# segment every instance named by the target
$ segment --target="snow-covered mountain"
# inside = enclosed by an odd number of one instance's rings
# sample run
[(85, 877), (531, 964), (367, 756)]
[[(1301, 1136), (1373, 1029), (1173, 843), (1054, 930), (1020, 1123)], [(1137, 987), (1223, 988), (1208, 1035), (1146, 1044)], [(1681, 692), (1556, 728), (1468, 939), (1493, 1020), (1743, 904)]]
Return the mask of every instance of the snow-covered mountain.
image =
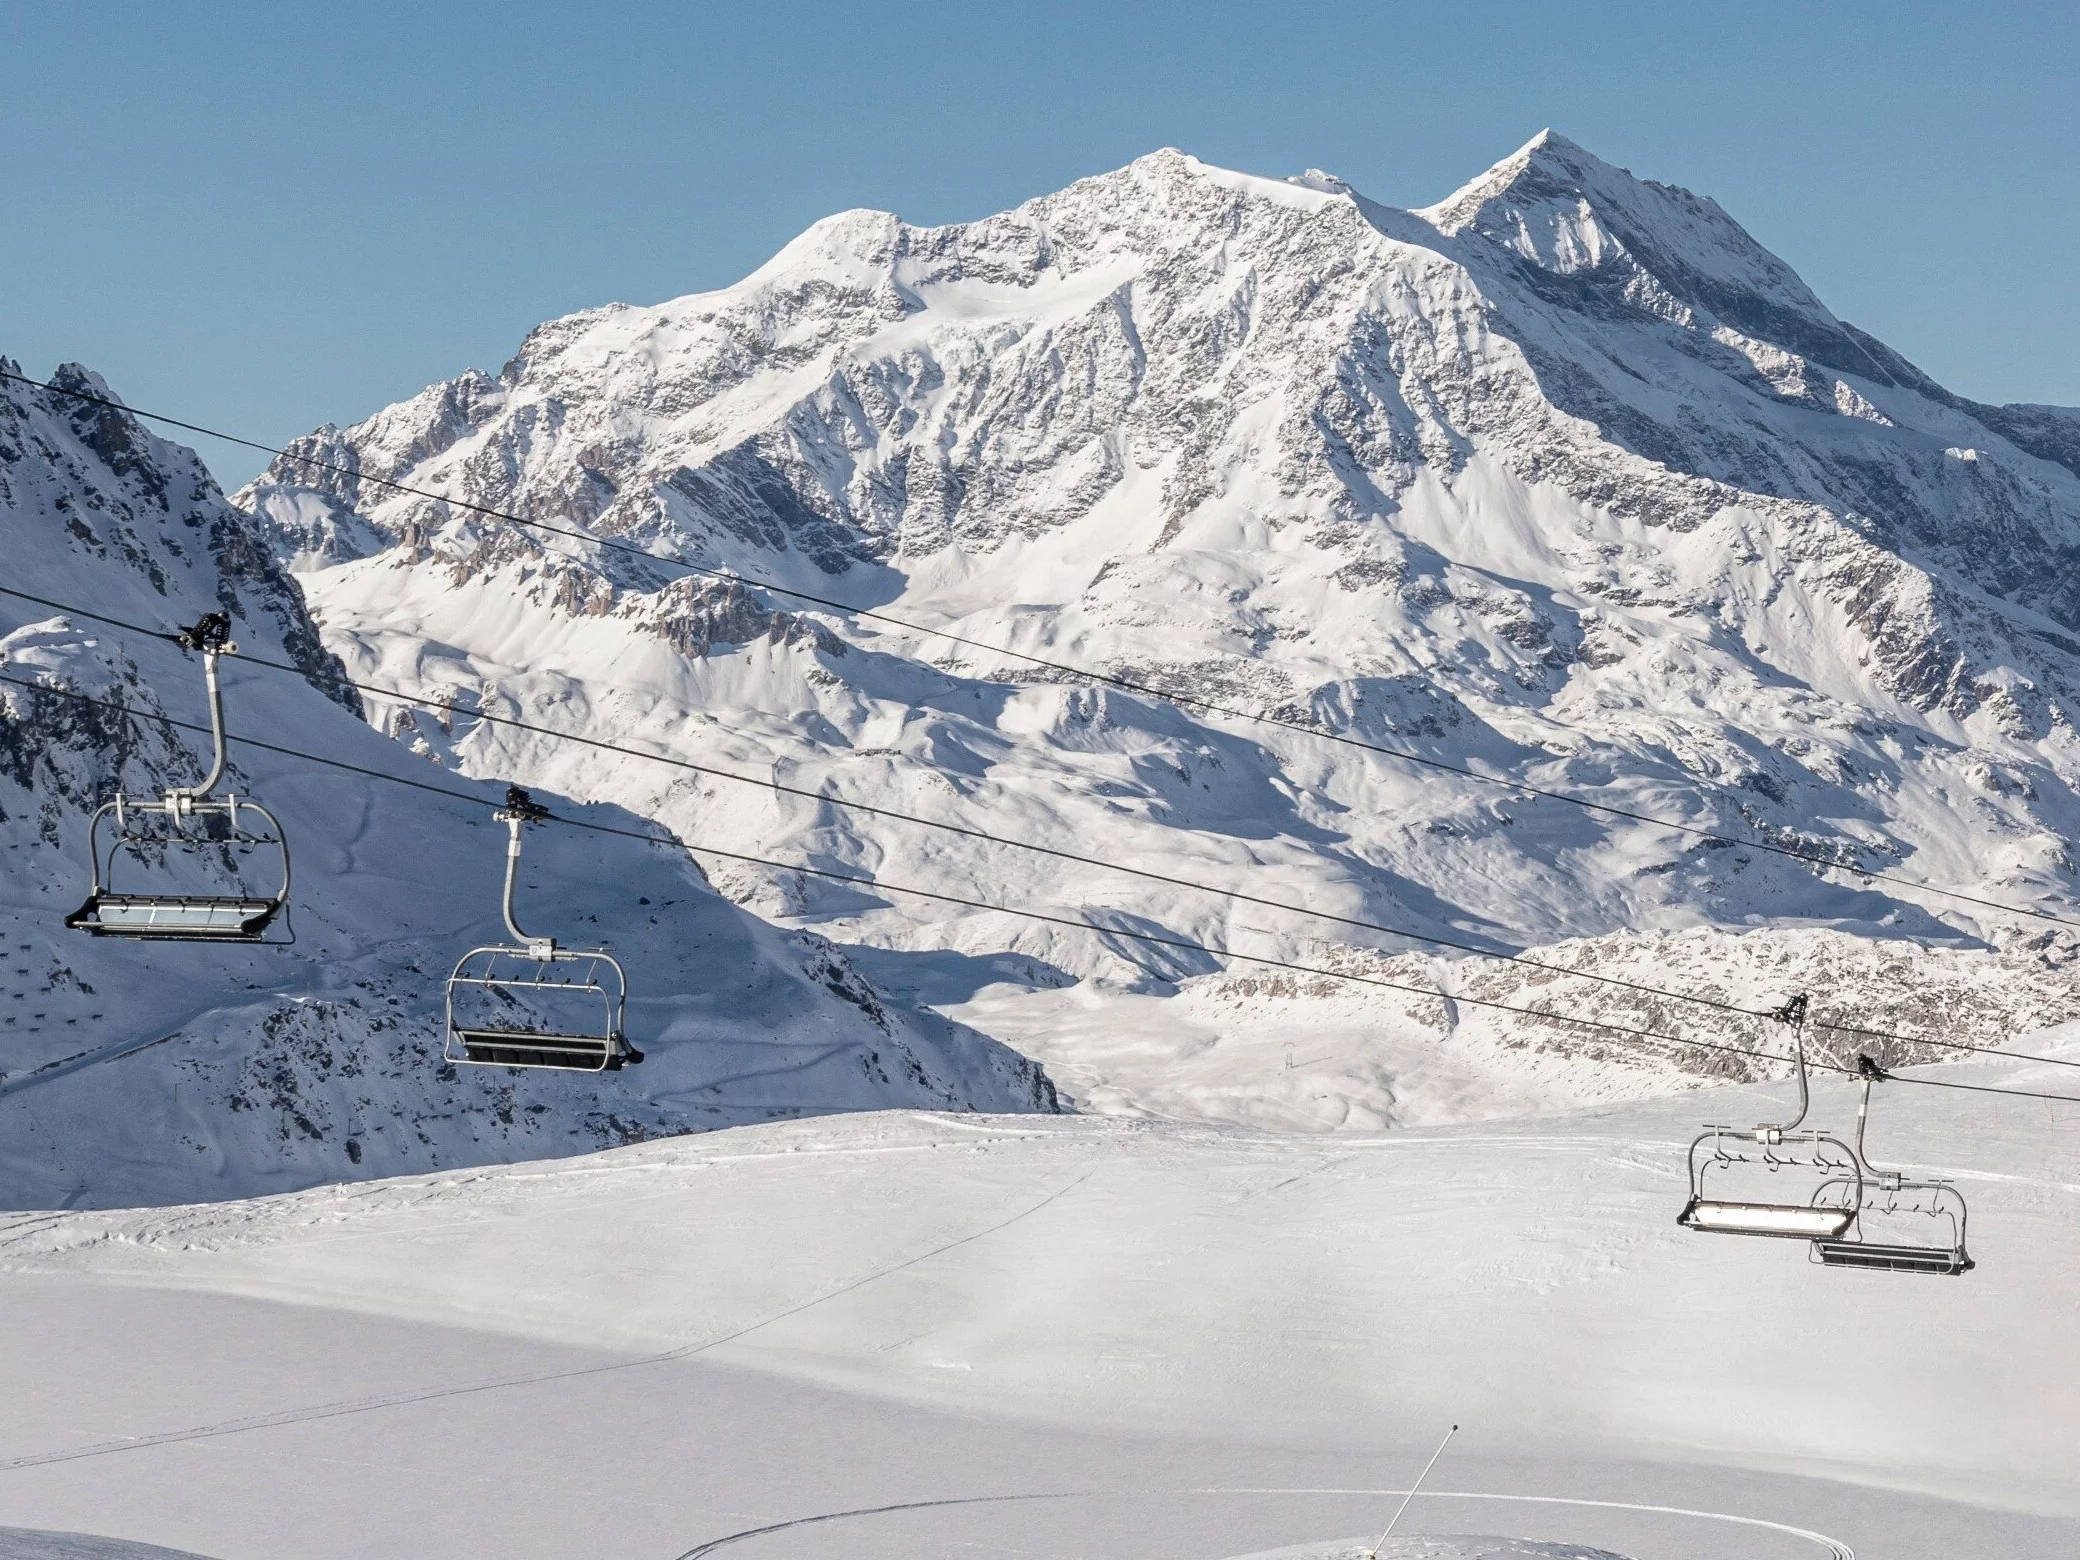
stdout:
[[(1071, 1021), (1062, 981), (1092, 975), (1159, 993), (1212, 971), (1117, 937), (1133, 929), (1322, 960), (1369, 943), (1412, 977), (1636, 1014), (1636, 998), (1432, 964), (1394, 939), (841, 809), (859, 800), (1322, 910), (1507, 947), (1573, 942), (1554, 956), (1760, 999), (1811, 983), (1823, 1008), (1992, 1039), (2063, 1000), (2057, 937), (1857, 874), (1858, 867), (2070, 912), (2080, 654), (2080, 411), (1965, 402), (1847, 323), (1711, 201), (1629, 175), (1549, 131), (1433, 208), (1390, 210), (1324, 173), (1266, 180), (1163, 151), (987, 220), (931, 229), (861, 210), (820, 221), (739, 285), (648, 307), (613, 305), (541, 325), (497, 375), (469, 372), (344, 430), (318, 429), (236, 499), (266, 523), (350, 675), (440, 706), (371, 697), (371, 719), (441, 765), (624, 805), (698, 842), (1091, 919), (1093, 935), (737, 866), (716, 880), (740, 900), (879, 948), (1029, 956), (1035, 1000), (991, 1022), (1063, 1073), (1173, 1028), (1120, 1029), (1105, 1001)], [(1289, 730), (1212, 716), (669, 565), (723, 570), (1719, 832), (1821, 852), (1836, 872), (1468, 781)], [(1553, 1034), (1369, 1007), (1328, 1092), (1360, 1120), (1407, 1119), (1405, 1079), (1367, 1046), (1479, 1034), (1504, 1051)], [(728, 781), (517, 732), (474, 717), (503, 714), (730, 770)], [(655, 562), (378, 486), (375, 476), (643, 549)], [(1294, 1039), (1244, 1014), (1207, 1044)], [(975, 994), (967, 974), (914, 988), (942, 1004)], [(1902, 986), (1899, 938), (1937, 945)]]
[[(572, 942), (605, 939), (631, 969), (630, 1036), (649, 1059), (619, 1074), (563, 1077), (441, 1064), (438, 1029), (442, 983), (457, 954), (497, 935), (505, 831), (487, 816), (495, 788), (447, 777), (371, 730), (254, 521), (229, 505), (193, 454), (153, 437), (123, 412), (0, 383), (0, 535), (8, 587), (163, 630), (224, 610), (246, 655), (291, 662), (303, 675), (224, 662), (230, 732), (362, 767), (363, 777), (235, 743), (229, 784), (282, 817), (295, 861), (294, 946), (262, 949), (98, 941), (61, 925), (87, 892), (86, 817), (119, 782), (134, 797), (197, 780), (207, 766), (207, 712), (198, 660), (167, 643), (0, 595), (0, 937), (0, 1205), (167, 1202), (582, 1150), (692, 1129), (811, 1112), (906, 1105), (1000, 1111), (1050, 1108), (1051, 1086), (1032, 1064), (960, 1024), (892, 1002), (821, 937), (772, 928), (719, 898), (680, 851), (547, 824), (529, 833), (521, 917)], [(635, 829), (642, 820), (545, 797), (559, 811)], [(436, 779), (469, 795), (452, 801), (381, 781)], [(67, 366), (53, 383), (107, 397), (99, 378)], [(157, 724), (160, 714), (203, 726), (204, 736)], [(122, 712), (66, 699), (67, 691), (122, 705)], [(229, 860), (208, 869), (232, 882)]]

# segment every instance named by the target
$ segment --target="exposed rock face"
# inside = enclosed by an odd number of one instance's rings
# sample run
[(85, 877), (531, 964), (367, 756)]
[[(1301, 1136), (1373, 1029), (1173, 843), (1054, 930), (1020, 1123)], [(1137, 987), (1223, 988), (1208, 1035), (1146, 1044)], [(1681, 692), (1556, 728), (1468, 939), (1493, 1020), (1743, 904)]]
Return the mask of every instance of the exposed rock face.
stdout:
[[(472, 942), (497, 941), (502, 831), (485, 826), (484, 786), (439, 776), (455, 800), (381, 782), (380, 775), (424, 784), (429, 767), (371, 731), (289, 576), (252, 518), (227, 504), (193, 454), (154, 438), (122, 411), (0, 384), (0, 543), (7, 586), (162, 633), (222, 608), (244, 653), (223, 663), (230, 733), (360, 766), (356, 775), (234, 742), (227, 788), (264, 799), (283, 820), (296, 869), (292, 948), (100, 942), (61, 925), (87, 892), (87, 817), (118, 787), (137, 798), (196, 782), (207, 767), (207, 715), (198, 663), (165, 640), (0, 595), (0, 1057), (0, 1129), (9, 1145), (0, 1205), (195, 1200), (351, 1178), (561, 1153), (746, 1120), (893, 1105), (1000, 1110), (1054, 1109), (1053, 1088), (1038, 1067), (969, 1029), (886, 998), (821, 936), (775, 930), (719, 899), (681, 852), (548, 825), (531, 833), (524, 879), (530, 920), (574, 943), (609, 940), (633, 971), (629, 1033), (651, 1058), (619, 1076), (557, 1078), (441, 1062), (441, 992), (449, 966)], [(118, 870), (191, 888), (259, 887), (268, 864), (217, 846), (185, 856), (153, 847)], [(733, 621), (747, 609), (727, 596), (663, 623)], [(54, 382), (107, 398), (100, 380), (69, 367)], [(593, 820), (639, 828), (642, 821), (611, 810)]]
[[(1548, 132), (1434, 208), (1393, 211), (1319, 172), (1280, 182), (1225, 172), (1169, 150), (983, 221), (927, 230), (863, 210), (821, 221), (738, 286), (642, 308), (614, 305), (542, 325), (494, 379), (474, 372), (306, 445), (345, 474), (281, 460), (240, 496), (299, 569), (329, 644), (359, 676), (456, 709), (500, 712), (713, 764), (752, 784), (689, 776), (462, 719), (437, 727), (378, 697), (374, 719), (467, 772), (523, 776), (660, 817), (692, 840), (1270, 952), (1375, 936), (929, 832), (765, 788), (775, 779), (1359, 917), (1504, 944), (1801, 918), (1892, 936), (2016, 938), (2012, 923), (1878, 883), (1489, 787), (1307, 736), (1096, 689), (1009, 658), (745, 587), (684, 582), (672, 559), (817, 595), (1689, 824), (2014, 901), (2070, 908), (2080, 621), (2080, 412), (1968, 404), (1844, 321), (1710, 200), (1631, 176)], [(1191, 979), (1114, 936), (1072, 934), (733, 866), (717, 880), (735, 894), (893, 945), (1019, 950), (1077, 972), (1138, 966), (1147, 982)], [(532, 532), (459, 503), (541, 520), (596, 541)], [(457, 502), (377, 488), (371, 473)]]

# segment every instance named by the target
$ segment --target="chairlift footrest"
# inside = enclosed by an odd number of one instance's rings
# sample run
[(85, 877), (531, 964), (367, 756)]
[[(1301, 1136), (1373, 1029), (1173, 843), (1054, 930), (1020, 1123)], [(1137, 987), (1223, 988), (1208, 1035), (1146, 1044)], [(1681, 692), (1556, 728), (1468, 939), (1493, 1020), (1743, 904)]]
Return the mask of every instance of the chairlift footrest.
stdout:
[(90, 897), (80, 908), (65, 918), (66, 927), (95, 935), (144, 940), (260, 942), (281, 907), (280, 901), (242, 896), (157, 896), (101, 893)]
[(452, 1034), (452, 1046), (461, 1048), (459, 1057), (451, 1049), (449, 1059), (467, 1064), (595, 1072), (620, 1070), (625, 1064), (642, 1059), (620, 1036), (568, 1036), (530, 1032), (459, 1028)]
[(1974, 1267), (1974, 1263), (1962, 1249), (1833, 1240), (1815, 1240), (1812, 1249), (1820, 1264), (1833, 1267), (1920, 1274), (1958, 1276)]

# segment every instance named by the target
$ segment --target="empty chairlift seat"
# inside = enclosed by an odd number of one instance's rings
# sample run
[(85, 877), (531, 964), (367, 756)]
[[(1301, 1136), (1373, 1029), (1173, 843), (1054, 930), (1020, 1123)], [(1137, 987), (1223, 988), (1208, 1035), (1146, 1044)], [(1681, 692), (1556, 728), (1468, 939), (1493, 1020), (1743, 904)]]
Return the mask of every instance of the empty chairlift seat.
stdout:
[(1677, 1222), (1696, 1232), (1808, 1240), (1840, 1238), (1851, 1228), (1855, 1208), (1827, 1204), (1820, 1199), (1822, 1187), (1859, 1178), (1858, 1161), (1849, 1146), (1822, 1132), (1801, 1129), (1809, 1108), (1809, 1086), (1803, 1044), (1807, 999), (1798, 995), (1773, 1015), (1794, 1029), (1793, 1063), (1799, 1101), (1798, 1111), (1788, 1122), (1744, 1128), (1711, 1125), (1691, 1146), (1688, 1163), (1690, 1194)]
[(1848, 1146), (1823, 1133), (1787, 1131), (1773, 1126), (1744, 1129), (1721, 1126), (1711, 1128), (1693, 1143), (1690, 1156), (1691, 1195), (1677, 1222), (1697, 1232), (1811, 1240), (1841, 1237), (1853, 1223), (1855, 1211), (1817, 1201), (1821, 1188), (1843, 1177), (1854, 1178), (1855, 1164)]
[(1914, 1274), (1958, 1276), (1976, 1266), (1964, 1250), (1961, 1237), (1954, 1244), (1914, 1245), (1856, 1239), (1816, 1240), (1813, 1247), (1814, 1259), (1826, 1266)]
[(66, 917), (66, 926), (92, 934), (137, 939), (254, 941), (262, 939), (283, 903), (278, 899), (256, 899), (243, 896), (118, 894), (97, 889), (80, 908)]
[[(159, 798), (136, 799), (119, 791), (95, 811), (89, 833), (92, 880), (88, 898), (65, 919), (67, 927), (97, 936), (168, 941), (264, 942), (284, 915), (291, 885), (287, 839), (276, 817), (250, 797), (214, 794), (226, 768), (226, 737), (217, 664), (220, 656), (235, 654), (226, 614), (210, 613), (175, 637), (184, 648), (202, 654), (212, 723), (213, 759), (209, 774), (197, 786), (172, 788)], [(245, 883), (250, 871), (275, 885), (271, 893), (254, 893)], [(232, 878), (229, 891), (209, 882)]]
[(619, 1069), (628, 1058), (624, 1047), (613, 1037), (549, 1035), (545, 1033), (462, 1028), (455, 1033), (462, 1050), (459, 1060), (473, 1064), (516, 1067), (551, 1068), (593, 1072)]
[(619, 963), (605, 952), (561, 949), (551, 944), (538, 955), (524, 947), (480, 947), (465, 954), (449, 980), (447, 1059), (472, 1064), (592, 1071), (616, 1070), (636, 1057), (622, 1033), (626, 983)]
[(459, 960), (447, 983), (447, 1020), (442, 1054), (449, 1063), (596, 1072), (616, 1070), (643, 1059), (625, 1037), (626, 978), (621, 964), (605, 949), (562, 948), (551, 938), (529, 936), (517, 926), (513, 904), (524, 826), (549, 816), (521, 788), (509, 787), (505, 806), (493, 815), (509, 829), (501, 913), (514, 942), (474, 947)]
[(1854, 1146), (1859, 1176), (1828, 1183), (1816, 1200), (1849, 1215), (1845, 1229), (1813, 1240), (1811, 1259), (1826, 1267), (1938, 1276), (1959, 1276), (1976, 1266), (1965, 1249), (1968, 1207), (1960, 1189), (1941, 1178), (1911, 1179), (1905, 1172), (1872, 1166), (1864, 1149), (1872, 1085), (1890, 1077), (1870, 1056), (1858, 1057), (1862, 1089)]
[[(1812, 1240), (1838, 1238), (1852, 1225), (1854, 1212), (1802, 1202), (1774, 1202), (1731, 1200), (1694, 1196), (1679, 1217), (1679, 1223), (1698, 1232), (1753, 1235)], [(1817, 1137), (1793, 1146), (1800, 1148), (1809, 1146), (1824, 1147), (1833, 1141)]]

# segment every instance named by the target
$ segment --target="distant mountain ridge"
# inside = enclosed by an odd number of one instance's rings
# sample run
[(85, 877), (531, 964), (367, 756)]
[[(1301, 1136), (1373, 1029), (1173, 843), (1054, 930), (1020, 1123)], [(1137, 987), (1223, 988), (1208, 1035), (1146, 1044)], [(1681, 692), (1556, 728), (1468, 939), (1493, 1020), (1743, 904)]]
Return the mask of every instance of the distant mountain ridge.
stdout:
[[(1062, 846), (1499, 946), (1786, 923), (2019, 948), (2050, 933), (1856, 879), (1146, 700), (669, 567), (668, 558), (795, 586), (993, 643), (1290, 716), (1640, 813), (2070, 913), (2080, 815), (2072, 713), (2080, 704), (2080, 411), (1966, 402), (1842, 319), (1711, 200), (1635, 177), (1548, 131), (1434, 207), (1395, 211), (1319, 171), (1280, 181), (1224, 171), (1168, 149), (985, 220), (926, 229), (868, 210), (825, 218), (736, 286), (641, 308), (616, 303), (539, 326), (496, 376), (472, 372), (293, 448), (354, 475), (279, 460), (240, 496), (302, 579), (326, 642), (358, 677), (440, 702), (443, 720), (377, 697), (373, 718), (441, 762), (611, 800), (712, 842), (1239, 947), (1293, 953), (1363, 937), (1322, 923), (1146, 885), (470, 721), (479, 708)], [(782, 872), (727, 868), (717, 878), (735, 896), (874, 944), (1031, 954), (1069, 972), (1165, 983), (1197, 976), (1115, 940), (834, 889)], [(374, 475), (646, 549), (658, 564), (375, 486)]]

